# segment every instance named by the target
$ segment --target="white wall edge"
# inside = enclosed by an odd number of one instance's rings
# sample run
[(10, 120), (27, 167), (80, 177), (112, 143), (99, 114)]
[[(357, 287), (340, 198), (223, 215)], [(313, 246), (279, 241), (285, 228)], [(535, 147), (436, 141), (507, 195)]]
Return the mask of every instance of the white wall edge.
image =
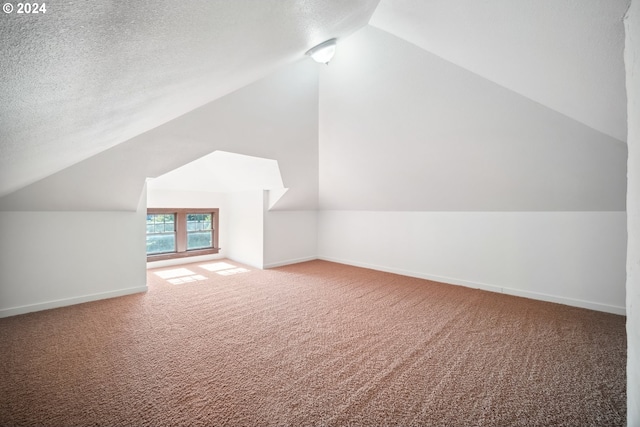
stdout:
[(76, 297), (62, 299), (10, 308), (0, 309), (0, 318), (8, 317), (33, 312), (56, 308), (111, 298), (133, 294), (147, 292), (148, 288), (146, 285), (138, 287), (121, 289), (113, 291), (92, 294)]
[(406, 270), (342, 259), (319, 255), (317, 259), (387, 272), (412, 277), (434, 281), (441, 283), (454, 285), (500, 293), (537, 300), (561, 304), (619, 315), (626, 316), (626, 307), (622, 307), (604, 304), (547, 294), (521, 290), (483, 283), (415, 272)]
[(316, 260), (319, 258), (315, 256), (311, 256), (309, 257), (305, 257), (299, 258), (280, 261), (273, 263), (266, 264), (262, 267), (265, 269), (280, 267), (282, 266), (294, 264)]

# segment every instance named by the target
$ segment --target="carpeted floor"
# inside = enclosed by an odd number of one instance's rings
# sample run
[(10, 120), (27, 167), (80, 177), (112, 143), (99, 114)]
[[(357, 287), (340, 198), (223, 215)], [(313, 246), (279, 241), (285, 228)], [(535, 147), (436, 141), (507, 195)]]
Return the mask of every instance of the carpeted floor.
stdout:
[(624, 426), (626, 419), (626, 352), (625, 317), (437, 283), (321, 261), (314, 261), (265, 271), (243, 268), (230, 261), (218, 261), (149, 271), (147, 293), (0, 319), (0, 425), (156, 425), (227, 425), (268, 426), (299, 425), (542, 426)]

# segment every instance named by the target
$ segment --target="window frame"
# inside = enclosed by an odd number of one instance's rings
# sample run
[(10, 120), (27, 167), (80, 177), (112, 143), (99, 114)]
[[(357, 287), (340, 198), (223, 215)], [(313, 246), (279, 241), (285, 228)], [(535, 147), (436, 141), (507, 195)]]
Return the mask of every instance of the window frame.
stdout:
[[(219, 253), (218, 239), (219, 235), (219, 208), (147, 208), (147, 215), (160, 214), (175, 214), (175, 221), (176, 251), (174, 252), (155, 254), (147, 254), (147, 262), (181, 258)], [(208, 248), (187, 250), (187, 214), (212, 214), (211, 229), (212, 235), (212, 248)]]

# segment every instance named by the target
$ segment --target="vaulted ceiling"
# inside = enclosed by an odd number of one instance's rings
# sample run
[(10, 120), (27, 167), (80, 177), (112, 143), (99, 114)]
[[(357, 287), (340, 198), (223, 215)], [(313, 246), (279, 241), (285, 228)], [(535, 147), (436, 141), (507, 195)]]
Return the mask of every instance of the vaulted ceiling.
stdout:
[(0, 14), (0, 197), (118, 144), (261, 78), (283, 65), (299, 60), (309, 48), (331, 37), (344, 37), (367, 24), (379, 0), (259, 0), (192, 0), (182, 3), (164, 0), (127, 1), (109, 0), (94, 0), (89, 2), (47, 2), (47, 13), (35, 15)]
[(623, 55), (624, 45), (624, 29), (622, 19), (629, 5), (629, 0), (496, 0), (483, 1), (462, 0), (382, 0), (370, 21), (372, 25), (391, 33), (445, 59), (621, 141), (626, 141), (626, 99)]
[(626, 141), (626, 103), (623, 58), (624, 38), (622, 18), (630, 0), (485, 0), (381, 0), (280, 0), (262, 1), (194, 0), (180, 5), (164, 0), (125, 2), (110, 0), (88, 2), (48, 2), (46, 14), (32, 15), (0, 14), (0, 23), (0, 197), (123, 142), (265, 76), (284, 65), (302, 59), (306, 49), (331, 37), (343, 38), (369, 23), (620, 141)]

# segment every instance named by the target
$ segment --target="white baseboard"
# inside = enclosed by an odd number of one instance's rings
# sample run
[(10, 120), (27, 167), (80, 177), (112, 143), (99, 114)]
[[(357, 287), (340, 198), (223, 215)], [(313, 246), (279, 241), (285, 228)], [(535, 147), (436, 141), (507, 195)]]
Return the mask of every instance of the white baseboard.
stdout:
[[(268, 264), (263, 267), (267, 269), (318, 259), (365, 268), (450, 284), (528, 298), (610, 313), (620, 315), (626, 315), (626, 308), (576, 299), (516, 289), (446, 277), (428, 274), (349, 260), (323, 256), (313, 257), (308, 257), (286, 260)], [(10, 308), (0, 309), (0, 318), (71, 305), (148, 291), (146, 285), (141, 287), (129, 288), (106, 292), (33, 304)]]
[(77, 304), (82, 303), (110, 298), (139, 293), (148, 291), (147, 285), (139, 287), (129, 288), (106, 292), (56, 300), (10, 308), (0, 309), (0, 318), (18, 315), (38, 311), (50, 309)]
[(311, 257), (306, 257), (286, 260), (273, 263), (266, 264), (262, 267), (265, 269), (273, 268), (288, 265), (293, 264), (310, 261), (318, 259), (316, 256), (309, 256)]
[(323, 256), (318, 256), (318, 259), (349, 265), (381, 271), (413, 277), (449, 284), (484, 290), (499, 293), (556, 303), (620, 315), (626, 315), (626, 308), (577, 299), (547, 294), (504, 287), (489, 284), (422, 273), (389, 267), (336, 258)]

